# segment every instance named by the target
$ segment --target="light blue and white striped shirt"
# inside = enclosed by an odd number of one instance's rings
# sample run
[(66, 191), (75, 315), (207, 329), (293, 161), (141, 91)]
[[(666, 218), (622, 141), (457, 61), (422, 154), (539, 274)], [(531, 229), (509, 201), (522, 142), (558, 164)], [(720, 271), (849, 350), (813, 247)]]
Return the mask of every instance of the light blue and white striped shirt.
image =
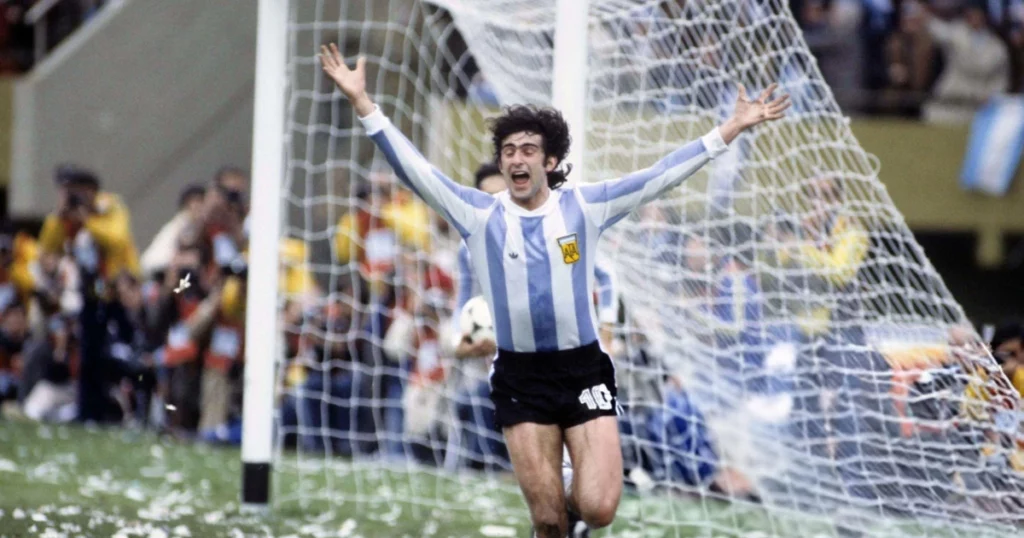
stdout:
[[(616, 323), (618, 315), (618, 297), (610, 264), (605, 260), (598, 259), (595, 263), (594, 274), (597, 296), (597, 315), (600, 323)], [(456, 306), (453, 317), (454, 326), (460, 331), (459, 326), (460, 313), (465, 304), (471, 299), (481, 293), (479, 282), (473, 270), (472, 257), (465, 242), (461, 242), (457, 258), (458, 275), (456, 281)]]
[(717, 128), (698, 140), (693, 140), (649, 167), (615, 180), (555, 189), (543, 206), (528, 211), (511, 200), (508, 190), (493, 196), (476, 189), (458, 184), (433, 167), (401, 132), (378, 109), (360, 121), (403, 183), (459, 231), (472, 258), (475, 276), (493, 314), (498, 349), (521, 352), (548, 351), (571, 349), (598, 341), (598, 324), (593, 298), (597, 244), (601, 233), (637, 208), (675, 187), (727, 148)]

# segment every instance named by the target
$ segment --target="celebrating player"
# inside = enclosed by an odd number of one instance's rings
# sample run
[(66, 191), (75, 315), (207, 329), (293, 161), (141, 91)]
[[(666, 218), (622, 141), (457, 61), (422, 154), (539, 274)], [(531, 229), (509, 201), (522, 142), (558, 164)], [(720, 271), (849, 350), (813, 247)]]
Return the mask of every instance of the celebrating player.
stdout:
[[(458, 230), (474, 259), (474, 271), (494, 317), (498, 351), (492, 367), (491, 395), (517, 480), (527, 502), (536, 535), (547, 538), (561, 538), (567, 534), (567, 509), (576, 513), (593, 529), (611, 524), (622, 492), (622, 462), (616, 414), (614, 367), (599, 345), (593, 297), (595, 252), (600, 233), (640, 206), (671, 190), (724, 150), (742, 131), (763, 122), (780, 118), (790, 103), (785, 95), (769, 102), (775, 83), (751, 101), (741, 85), (733, 115), (706, 135), (679, 148), (649, 168), (610, 181), (560, 188), (566, 178), (560, 167), (570, 148), (568, 126), (556, 109), (512, 106), (491, 124), (496, 161), (509, 189), (493, 196), (452, 181), (430, 164), (383, 114), (366, 93), (365, 58), (358, 59), (354, 70), (346, 66), (335, 44), (321, 49), (322, 68), (349, 100), (365, 129), (403, 182)], [(567, 499), (561, 472), (563, 441), (568, 448), (575, 475)]]

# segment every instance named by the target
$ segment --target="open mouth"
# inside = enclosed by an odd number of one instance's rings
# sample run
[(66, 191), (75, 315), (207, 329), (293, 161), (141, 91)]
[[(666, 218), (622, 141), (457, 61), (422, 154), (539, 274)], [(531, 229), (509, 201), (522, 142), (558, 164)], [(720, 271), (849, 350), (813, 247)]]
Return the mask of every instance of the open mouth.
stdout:
[(528, 173), (524, 171), (520, 172), (513, 172), (511, 176), (512, 181), (515, 186), (523, 186), (528, 185), (530, 181), (530, 177)]

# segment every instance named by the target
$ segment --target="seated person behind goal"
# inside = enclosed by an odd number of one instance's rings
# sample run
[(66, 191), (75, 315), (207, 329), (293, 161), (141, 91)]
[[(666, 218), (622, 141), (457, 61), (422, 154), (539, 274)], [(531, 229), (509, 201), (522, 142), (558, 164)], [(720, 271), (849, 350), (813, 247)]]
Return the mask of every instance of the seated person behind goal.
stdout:
[[(622, 492), (622, 458), (616, 414), (616, 388), (612, 361), (599, 347), (593, 293), (596, 246), (601, 233), (638, 207), (672, 189), (720, 153), (744, 130), (768, 120), (781, 118), (788, 105), (787, 97), (767, 101), (777, 85), (770, 86), (755, 100), (749, 100), (742, 85), (733, 116), (699, 140), (688, 143), (653, 166), (617, 180), (561, 188), (566, 174), (558, 169), (569, 152), (569, 127), (556, 109), (512, 106), (491, 124), (496, 161), (509, 189), (495, 196), (455, 183), (429, 163), (375, 105), (366, 92), (365, 59), (360, 57), (354, 70), (347, 68), (336, 46), (322, 48), (322, 67), (348, 99), (364, 127), (404, 183), (444, 217), (462, 235), (476, 263), (474, 269), (494, 318), (498, 352), (491, 377), (492, 397), (517, 479), (528, 505), (536, 535), (563, 538), (570, 527), (570, 513), (595, 529), (612, 523)], [(560, 475), (564, 442), (576, 473), (567, 488)]]

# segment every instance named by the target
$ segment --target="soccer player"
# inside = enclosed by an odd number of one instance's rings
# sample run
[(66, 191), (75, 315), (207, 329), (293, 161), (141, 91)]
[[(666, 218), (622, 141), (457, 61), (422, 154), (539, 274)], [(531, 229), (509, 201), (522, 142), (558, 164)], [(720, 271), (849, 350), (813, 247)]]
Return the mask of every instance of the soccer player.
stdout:
[[(598, 318), (600, 324), (599, 339), (604, 350), (611, 350), (613, 336), (613, 327), (618, 315), (618, 298), (615, 293), (611, 269), (601, 260), (596, 260), (594, 267), (594, 277), (596, 282)], [(458, 332), (460, 315), (465, 304), (472, 298), (480, 294), (480, 285), (474, 274), (471, 254), (464, 240), (460, 245), (458, 257), (457, 303), (453, 317)], [(475, 173), (475, 182), (476, 188), (490, 195), (496, 195), (508, 189), (500, 168), (491, 162), (480, 166)], [(495, 341), (488, 339), (483, 339), (473, 342), (465, 335), (461, 335), (454, 352), (457, 359), (476, 359), (493, 357), (496, 350)], [(472, 415), (489, 428), (491, 424), (490, 416), (481, 410), (475, 408)], [(480, 450), (484, 443), (472, 443), (476, 450)], [(571, 475), (571, 468), (565, 468), (562, 476)], [(476, 435), (469, 435), (471, 441), (476, 442)], [(489, 383), (481, 388), (489, 388)]]
[[(775, 83), (752, 101), (741, 85), (733, 116), (698, 140), (686, 144), (651, 167), (611, 181), (561, 188), (567, 174), (559, 169), (571, 145), (567, 124), (557, 110), (522, 106), (509, 107), (491, 125), (496, 159), (508, 189), (494, 196), (454, 182), (429, 163), (375, 105), (366, 92), (365, 58), (359, 58), (354, 69), (348, 68), (334, 43), (321, 49), (322, 68), (348, 99), (368, 134), (388, 160), (402, 182), (448, 220), (463, 237), (474, 260), (474, 271), (494, 316), (498, 350), (491, 372), (491, 394), (516, 476), (527, 503), (537, 536), (559, 538), (567, 535), (567, 508), (580, 516), (591, 529), (611, 524), (621, 498), (623, 471), (616, 412), (614, 367), (599, 345), (593, 300), (593, 271), (598, 235), (639, 207), (675, 187), (724, 150), (744, 129), (782, 117), (789, 104), (786, 95), (770, 101)], [(567, 445), (575, 474), (567, 499), (561, 472), (563, 442)]]

